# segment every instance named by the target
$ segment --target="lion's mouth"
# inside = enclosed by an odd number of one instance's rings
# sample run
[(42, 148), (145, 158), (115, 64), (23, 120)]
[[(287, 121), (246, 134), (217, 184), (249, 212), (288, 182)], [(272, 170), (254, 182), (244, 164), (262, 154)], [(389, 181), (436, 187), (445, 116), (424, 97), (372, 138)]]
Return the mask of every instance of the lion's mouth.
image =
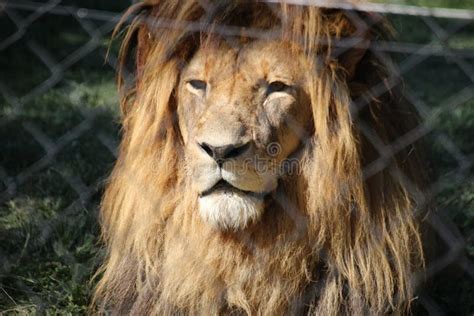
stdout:
[(222, 179), (221, 179), (214, 185), (200, 194), (200, 197), (203, 197), (209, 195), (213, 193), (225, 193), (223, 194), (239, 193), (248, 195), (259, 198), (263, 198), (266, 194), (267, 193), (261, 193), (243, 190), (240, 189), (234, 186), (228, 182)]

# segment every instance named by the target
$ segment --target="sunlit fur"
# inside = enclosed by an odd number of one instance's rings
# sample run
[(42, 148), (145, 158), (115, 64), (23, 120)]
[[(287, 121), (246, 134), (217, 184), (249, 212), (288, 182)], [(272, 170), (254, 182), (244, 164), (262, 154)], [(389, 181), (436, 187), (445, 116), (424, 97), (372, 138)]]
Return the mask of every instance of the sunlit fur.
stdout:
[[(151, 18), (146, 28), (138, 17), (130, 27), (123, 50), (125, 56), (138, 29), (138, 63), (136, 88), (122, 85), (123, 138), (118, 160), (108, 183), (102, 205), (102, 227), (107, 253), (94, 298), (94, 308), (99, 311), (111, 310), (118, 314), (133, 312), (138, 315), (183, 313), (206, 315), (241, 311), (251, 314), (317, 313), (321, 315), (406, 313), (414, 296), (414, 273), (423, 269), (423, 260), (416, 211), (419, 196), (417, 151), (411, 146), (386, 157), (386, 166), (364, 180), (362, 170), (378, 159), (377, 150), (359, 130), (363, 124), (384, 144), (389, 144), (417, 124), (413, 111), (398, 99), (396, 91), (373, 97), (369, 105), (351, 118), (349, 102), (382, 81), (387, 72), (370, 51), (365, 55), (353, 80), (349, 80), (341, 62), (334, 58), (329, 39), (350, 36), (356, 29), (341, 11), (283, 5), (272, 5), (243, 1), (217, 1), (222, 4), (206, 18), (201, 19), (205, 11), (197, 1), (169, 1), (135, 5), (129, 12)], [(320, 56), (310, 71), (311, 79), (307, 86), (313, 111), (314, 139), (306, 145), (300, 164), (301, 173), (281, 179), (277, 191), (272, 194), (259, 221), (244, 230), (236, 232), (219, 232), (203, 222), (197, 211), (197, 197), (189, 192), (183, 164), (182, 140), (176, 123), (174, 91), (178, 81), (183, 60), (188, 60), (209, 32), (218, 29), (220, 24), (276, 30), (282, 41), (299, 43), (308, 56)], [(186, 27), (190, 21), (198, 22), (201, 32)], [(153, 32), (153, 23), (160, 28)]]
[(248, 225), (249, 219), (251, 223), (255, 222), (260, 219), (263, 211), (263, 201), (254, 197), (245, 197), (240, 193), (227, 193), (217, 195), (213, 194), (199, 198), (199, 212), (205, 221), (213, 225), (218, 229), (231, 230), (237, 230)]

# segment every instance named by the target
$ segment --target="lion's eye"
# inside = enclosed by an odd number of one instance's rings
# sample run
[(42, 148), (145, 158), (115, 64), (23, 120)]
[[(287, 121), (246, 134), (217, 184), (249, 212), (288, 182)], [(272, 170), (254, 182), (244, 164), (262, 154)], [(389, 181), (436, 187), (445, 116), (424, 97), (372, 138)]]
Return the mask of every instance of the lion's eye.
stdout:
[(205, 81), (201, 80), (188, 80), (187, 83), (188, 89), (198, 92), (202, 93), (206, 91), (207, 87), (207, 83)]
[(286, 84), (280, 81), (274, 81), (270, 83), (267, 88), (267, 93), (268, 95), (272, 93), (277, 92), (285, 91), (289, 86)]

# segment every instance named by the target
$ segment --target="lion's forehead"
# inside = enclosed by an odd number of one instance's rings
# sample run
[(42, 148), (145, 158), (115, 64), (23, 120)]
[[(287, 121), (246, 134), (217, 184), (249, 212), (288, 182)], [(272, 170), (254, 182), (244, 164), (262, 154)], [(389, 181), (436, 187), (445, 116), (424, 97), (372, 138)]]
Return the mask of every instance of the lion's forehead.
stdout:
[(222, 89), (228, 93), (236, 87), (238, 91), (243, 92), (242, 90), (253, 92), (248, 88), (252, 88), (263, 81), (268, 81), (281, 80), (287, 83), (298, 83), (302, 78), (302, 68), (300, 56), (295, 56), (295, 52), (290, 50), (287, 44), (281, 42), (265, 41), (255, 41), (251, 43), (231, 46), (227, 43), (223, 43), (202, 47), (189, 62), (184, 72), (184, 77), (205, 80), (212, 86), (213, 90)]

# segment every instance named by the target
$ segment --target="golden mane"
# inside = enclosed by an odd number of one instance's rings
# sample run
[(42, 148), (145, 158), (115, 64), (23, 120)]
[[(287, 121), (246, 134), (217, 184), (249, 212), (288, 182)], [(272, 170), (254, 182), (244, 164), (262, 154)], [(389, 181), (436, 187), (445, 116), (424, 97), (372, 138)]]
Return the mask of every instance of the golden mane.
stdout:
[[(364, 50), (365, 41), (387, 33), (382, 20), (373, 15), (312, 7), (242, 1), (211, 1), (205, 9), (198, 0), (180, 1), (149, 1), (133, 6), (125, 17), (136, 16), (128, 30), (122, 49), (123, 70), (134, 48), (136, 82), (132, 84), (120, 81), (122, 95), (123, 135), (119, 157), (107, 186), (102, 205), (102, 229), (108, 252), (94, 298), (94, 304), (99, 311), (110, 309), (120, 313), (148, 314), (195, 313), (215, 314), (241, 310), (250, 314), (314, 313), (329, 314), (378, 314), (407, 312), (414, 295), (414, 273), (423, 269), (423, 256), (418, 225), (417, 203), (421, 197), (418, 152), (412, 145), (384, 157), (379, 151), (416, 126), (416, 113), (388, 86), (383, 94), (370, 93), (370, 88), (385, 81), (388, 72), (373, 52)], [(232, 37), (244, 41), (269, 36), (301, 45), (308, 56), (316, 56), (311, 83), (307, 88), (311, 101), (314, 124), (310, 150), (301, 162), (301, 174), (296, 178), (284, 179), (278, 189), (285, 201), (274, 200), (265, 207), (271, 209), (256, 226), (246, 232), (218, 234), (201, 222), (195, 213), (195, 201), (185, 190), (182, 142), (177, 124), (175, 90), (183, 65), (211, 35), (219, 37)], [(339, 52), (336, 43), (353, 36), (361, 39), (359, 48)], [(367, 100), (367, 105), (351, 113), (351, 100)], [(359, 22), (370, 27), (362, 31), (355, 25)]]

